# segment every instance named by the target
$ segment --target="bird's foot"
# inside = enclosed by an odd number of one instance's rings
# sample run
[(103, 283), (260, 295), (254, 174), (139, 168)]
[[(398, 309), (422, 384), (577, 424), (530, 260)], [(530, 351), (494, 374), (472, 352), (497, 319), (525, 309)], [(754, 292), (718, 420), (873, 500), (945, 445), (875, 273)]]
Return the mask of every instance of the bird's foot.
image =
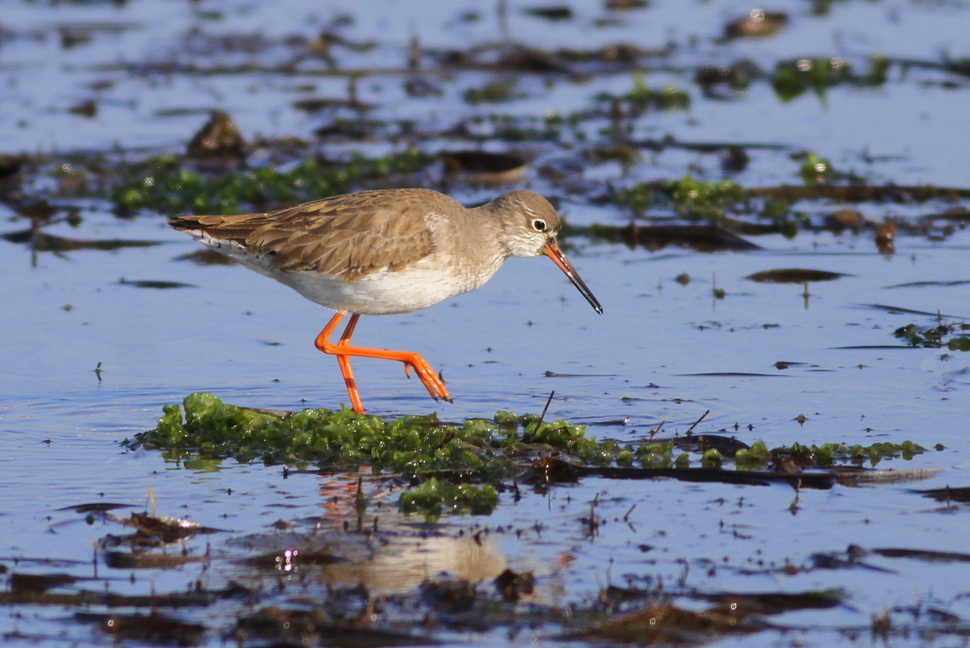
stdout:
[(409, 379), (413, 368), (418, 377), (426, 388), (433, 399), (437, 400), (441, 399), (449, 402), (453, 402), (451, 397), (442, 379), (423, 358), (420, 354), (414, 353), (406, 353), (400, 360), (404, 365), (405, 374)]

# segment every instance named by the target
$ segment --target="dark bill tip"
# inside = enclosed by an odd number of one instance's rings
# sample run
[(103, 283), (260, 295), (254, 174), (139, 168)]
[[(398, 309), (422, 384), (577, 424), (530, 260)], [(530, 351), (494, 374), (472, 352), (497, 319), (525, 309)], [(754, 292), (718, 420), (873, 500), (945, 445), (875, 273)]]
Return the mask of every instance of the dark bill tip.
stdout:
[(577, 273), (556, 242), (553, 241), (547, 244), (544, 249), (544, 253), (560, 268), (573, 284), (586, 299), (597, 313), (602, 314), (604, 309)]

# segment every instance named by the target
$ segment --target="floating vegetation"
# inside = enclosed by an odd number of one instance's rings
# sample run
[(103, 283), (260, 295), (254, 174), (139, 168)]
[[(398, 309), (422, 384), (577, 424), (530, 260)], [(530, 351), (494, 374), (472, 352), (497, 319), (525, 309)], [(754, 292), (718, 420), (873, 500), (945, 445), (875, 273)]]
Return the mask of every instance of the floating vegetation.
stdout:
[(761, 440), (750, 446), (736, 439), (709, 434), (677, 437), (636, 444), (620, 444), (610, 439), (600, 441), (586, 435), (585, 427), (562, 421), (544, 422), (536, 415), (499, 412), (491, 419), (468, 419), (459, 427), (440, 423), (435, 415), (407, 416), (391, 421), (346, 410), (309, 409), (293, 413), (270, 412), (225, 404), (212, 394), (196, 393), (185, 397), (183, 406), (166, 405), (156, 427), (122, 443), (130, 449), (162, 450), (167, 460), (234, 458), (241, 462), (260, 460), (269, 465), (284, 463), (301, 466), (313, 464), (352, 469), (368, 464), (376, 473), (389, 472), (431, 475), (448, 471), (460, 472), (466, 479), (502, 479), (514, 476), (523, 464), (513, 460), (556, 455), (577, 465), (601, 466), (630, 465), (637, 459), (644, 467), (686, 466), (689, 462), (686, 454), (675, 455), (675, 451), (699, 453), (715, 463), (730, 458), (747, 468), (763, 467), (782, 457), (791, 458), (799, 467), (808, 468), (895, 458), (909, 459), (925, 450), (912, 443), (877, 443), (869, 446), (836, 444), (783, 446), (769, 451)]
[(402, 494), (400, 498), (400, 506), (405, 513), (422, 512), (429, 519), (436, 519), (444, 512), (455, 513), (490, 514), (498, 503), (498, 494), (492, 485), (477, 486), (469, 484), (452, 484), (432, 477), (418, 486)]
[[(521, 477), (537, 484), (569, 483), (589, 474), (618, 480), (669, 477), (686, 480), (765, 485), (774, 481), (812, 488), (830, 488), (839, 476), (800, 471), (841, 465), (856, 466), (899, 457), (908, 460), (925, 450), (909, 441), (898, 444), (882, 442), (868, 446), (836, 444), (784, 446), (770, 450), (761, 440), (749, 446), (735, 438), (706, 434), (627, 444), (587, 437), (585, 428), (562, 421), (544, 422), (537, 416), (499, 412), (491, 419), (468, 419), (460, 426), (441, 424), (435, 415), (407, 416), (391, 421), (349, 410), (309, 409), (293, 413), (272, 412), (227, 405), (211, 394), (197, 393), (184, 398), (184, 407), (166, 405), (156, 427), (122, 443), (129, 449), (161, 450), (165, 459), (210, 469), (221, 460), (252, 461), (343, 470), (369, 466), (375, 475), (404, 474), (414, 476), (416, 487), (404, 492), (399, 502), (404, 512), (419, 511), (430, 518), (456, 512), (488, 513), (498, 504), (498, 494), (493, 483)], [(690, 468), (690, 453), (700, 454), (700, 468)], [(756, 472), (782, 465), (788, 466), (783, 472)], [(723, 465), (733, 460), (738, 470), (724, 470)]]
[(337, 116), (326, 124), (314, 130), (314, 136), (323, 139), (342, 139), (359, 141), (387, 135), (388, 123), (382, 120), (360, 117), (348, 118)]
[(945, 346), (949, 351), (970, 351), (970, 336), (964, 334), (970, 330), (970, 325), (965, 322), (955, 323), (947, 323), (941, 318), (936, 326), (920, 326), (912, 323), (896, 329), (893, 334), (897, 339), (905, 341), (909, 346), (927, 348), (941, 348)]
[(412, 173), (429, 164), (434, 158), (412, 150), (376, 158), (358, 157), (330, 165), (308, 157), (287, 172), (268, 167), (233, 172), (217, 175), (207, 175), (186, 169), (179, 158), (169, 155), (158, 156), (128, 169), (124, 180), (110, 194), (118, 209), (129, 211), (148, 209), (164, 214), (192, 213), (221, 214), (239, 213), (244, 210), (259, 211), (286, 204), (295, 204), (348, 192), (360, 181), (383, 178), (393, 173)]
[(840, 57), (808, 57), (779, 62), (771, 78), (772, 86), (777, 96), (783, 101), (790, 101), (811, 89), (824, 103), (827, 88), (846, 83), (861, 87), (877, 87), (885, 84), (888, 78), (888, 71), (892, 61), (883, 55), (876, 54), (869, 58), (869, 71), (858, 75), (847, 60)]
[(694, 80), (700, 87), (705, 96), (713, 98), (731, 99), (738, 98), (747, 90), (753, 79), (763, 76), (761, 70), (751, 61), (744, 59), (727, 66), (704, 66), (697, 69), (694, 76)]
[(660, 89), (648, 87), (642, 70), (635, 70), (633, 78), (633, 89), (628, 93), (621, 95), (615, 95), (608, 93), (598, 93), (594, 99), (601, 102), (607, 102), (611, 104), (610, 117), (638, 116), (647, 110), (658, 110), (671, 111), (686, 110), (690, 105), (690, 94), (672, 85), (668, 85)]
[(839, 464), (861, 466), (867, 462), (873, 467), (883, 460), (898, 458), (910, 460), (915, 456), (923, 453), (926, 449), (910, 441), (905, 441), (901, 443), (879, 442), (866, 446), (855, 444), (829, 443), (807, 446), (795, 443), (790, 446), (777, 448), (771, 451), (772, 459), (788, 458), (799, 468), (829, 467)]
[(506, 81), (496, 81), (488, 83), (483, 86), (470, 88), (466, 89), (463, 95), (464, 101), (470, 104), (495, 103), (509, 101), (516, 97), (515, 90), (516, 83), (513, 79)]
[[(961, 263), (945, 263), (968, 238), (970, 189), (951, 187), (961, 99), (970, 71), (966, 52), (933, 47), (941, 28), (955, 28), (964, 2), (892, 13), (898, 32), (914, 35), (907, 59), (877, 55), (884, 3), (786, 2), (745, 15), (707, 1), (675, 15), (671, 28), (645, 34), (647, 0), (529, 0), (444, 7), (405, 42), (381, 27), (414, 20), (389, 8), (382, 22), (350, 5), (324, 13), (309, 5), (280, 16), (262, 2), (234, 12), (230, 3), (172, 3), (174, 20), (152, 22), (151, 3), (113, 2), (108, 23), (54, 1), (22, 3), (28, 20), (0, 27), (0, 40), (31, 65), (6, 66), (8, 109), (0, 170), (6, 261), (37, 264), (24, 280), (70, 289), (70, 305), (55, 291), (12, 319), (26, 331), (48, 332), (85, 346), (77, 378), (99, 380), (105, 359), (104, 407), (57, 406), (43, 375), (50, 363), (11, 355), (12, 377), (40, 375), (41, 397), (23, 399), (31, 385), (17, 380), (13, 401), (35, 413), (12, 423), (37, 438), (15, 450), (21, 461), (56, 465), (75, 450), (70, 431), (98, 425), (100, 409), (122, 422), (143, 418), (143, 398), (111, 387), (126, 370), (98, 345), (113, 305), (206, 296), (163, 279), (198, 283), (185, 263), (172, 278), (162, 264), (191, 245), (146, 246), (170, 239), (159, 214), (263, 211), (357, 189), (405, 185), (441, 189), (471, 203), (497, 191), (472, 184), (517, 182), (551, 197), (570, 220), (569, 236), (588, 236), (598, 249), (585, 262), (625, 274), (613, 282), (636, 320), (622, 372), (587, 380), (568, 406), (590, 429), (506, 413), (444, 425), (432, 416), (387, 420), (336, 412), (273, 413), (234, 408), (203, 398), (158, 423), (135, 471), (170, 459), (163, 504), (174, 517), (115, 512), (127, 496), (132, 512), (144, 509), (130, 460), (101, 465), (93, 447), (82, 489), (31, 487), (28, 469), (3, 516), (9, 548), (0, 562), (0, 605), (13, 624), (4, 641), (188, 645), (398, 645), (532, 643), (691, 645), (742, 643), (960, 644), (970, 632), (961, 571), (970, 558), (953, 544), (970, 498), (970, 483), (952, 470), (914, 496), (903, 486), (955, 461), (897, 442), (910, 435), (932, 449), (938, 437), (960, 454), (960, 353), (970, 333), (951, 316), (942, 331), (934, 305), (962, 316)], [(750, 254), (650, 253), (667, 245), (706, 250), (753, 250), (771, 247), (775, 281), (816, 279), (787, 269), (816, 267), (857, 274), (802, 313), (756, 314), (774, 290), (737, 280), (760, 267)], [(854, 313), (854, 293), (901, 281), (892, 300), (933, 312)], [(841, 322), (852, 338), (876, 336), (892, 353), (804, 353), (827, 342)], [(717, 378), (683, 379), (676, 366), (650, 353), (650, 340), (683, 341), (693, 363)], [(737, 403), (698, 432), (684, 432), (696, 406), (728, 398)], [(903, 518), (918, 543), (872, 543), (869, 536)], [(781, 327), (802, 346), (758, 345), (760, 327)], [(838, 137), (851, 122), (871, 126), (862, 147)], [(194, 137), (208, 106), (219, 106), (240, 119), (238, 128), (218, 115)], [(429, 526), (422, 518), (493, 511), (493, 516)], [(711, 331), (702, 347), (657, 325)], [(930, 118), (913, 129), (893, 127), (929, 104)], [(74, 490), (103, 495), (63, 511)], [(212, 473), (238, 460), (278, 464)], [(888, 265), (873, 254), (896, 242), (899, 257)], [(577, 342), (555, 339), (565, 361)], [(790, 375), (767, 384), (759, 369)], [(190, 261), (225, 263), (199, 250)], [(728, 427), (733, 410), (752, 424)], [(770, 44), (725, 39), (773, 37)], [(205, 534), (200, 523), (232, 530)]]
[[(312, 464), (351, 468), (368, 465), (377, 473), (388, 471), (403, 473), (431, 473), (439, 471), (461, 471), (486, 478), (504, 478), (513, 474), (515, 465), (505, 452), (516, 443), (517, 424), (511, 420), (503, 424), (482, 420), (468, 420), (461, 428), (441, 425), (435, 415), (403, 417), (389, 423), (376, 416), (356, 414), (345, 408), (335, 411), (324, 409), (307, 410), (285, 415), (224, 404), (212, 394), (196, 393), (185, 397), (183, 407), (171, 405), (165, 407), (155, 429), (139, 434), (123, 443), (129, 448), (160, 449), (167, 460), (182, 461), (193, 459), (235, 459), (241, 462), (260, 460), (268, 465), (282, 464), (304, 466)], [(557, 426), (564, 434), (582, 437), (582, 430), (561, 422)]]
[[(841, 204), (848, 203), (879, 202), (908, 204), (932, 201), (958, 201), (970, 198), (970, 189), (948, 187), (848, 184), (855, 176), (835, 170), (829, 161), (812, 153), (798, 153), (794, 158), (803, 160), (799, 172), (805, 184), (747, 188), (728, 180), (719, 181), (701, 180), (689, 173), (678, 180), (654, 180), (621, 187), (610, 186), (597, 202), (615, 204), (628, 209), (638, 219), (629, 227), (595, 224), (583, 229), (573, 228), (568, 232), (655, 249), (665, 246), (663, 240), (680, 245), (679, 239), (697, 238), (701, 232), (667, 232), (664, 228), (684, 228), (682, 224), (638, 224), (643, 217), (680, 216), (691, 221), (705, 221), (721, 231), (702, 234), (710, 242), (700, 245), (685, 244), (698, 249), (758, 249), (746, 241), (739, 247), (721, 245), (713, 239), (776, 233), (792, 238), (801, 230), (842, 232), (847, 228), (857, 233), (863, 229), (875, 230), (877, 243), (882, 240), (892, 240), (897, 227), (908, 233), (948, 237), (956, 231), (950, 221), (964, 222), (966, 211), (960, 208), (923, 217), (919, 222), (909, 222), (899, 219), (880, 224), (867, 222), (856, 212), (844, 208), (834, 213), (813, 216), (794, 207), (798, 201), (830, 201)], [(646, 148), (653, 148), (653, 142), (641, 144)]]
[[(429, 184), (425, 173), (441, 160), (446, 179), (475, 183), (522, 181), (533, 168), (513, 150), (499, 154), (472, 150), (425, 152), (415, 149), (379, 156), (329, 160), (309, 156), (306, 142), (261, 141), (258, 149), (291, 163), (257, 168), (239, 168), (242, 163), (215, 167), (196, 164), (183, 156), (166, 154), (134, 162), (113, 162), (104, 156), (77, 156), (50, 171), (59, 179), (58, 199), (109, 194), (118, 214), (127, 217), (141, 210), (168, 215), (191, 213), (238, 213), (242, 211), (264, 211), (369, 187)], [(957, 206), (908, 221), (898, 218), (879, 225), (844, 207), (844, 203), (885, 202), (908, 204), (931, 201), (950, 202), (970, 200), (970, 190), (963, 188), (859, 183), (857, 176), (834, 169), (830, 161), (810, 152), (794, 152), (792, 170), (805, 184), (747, 188), (728, 180), (704, 180), (697, 169), (679, 178), (635, 182), (626, 186), (609, 184), (589, 202), (615, 204), (630, 210), (636, 216), (679, 216), (691, 223), (634, 223), (631, 228), (594, 224), (584, 229), (571, 228), (567, 232), (656, 250), (672, 243), (704, 250), (758, 248), (742, 236), (780, 233), (791, 239), (802, 229), (856, 232), (876, 229), (943, 238), (953, 235), (966, 219), (966, 207)], [(577, 146), (574, 156), (535, 166), (536, 173), (557, 183), (568, 183), (575, 164), (616, 160), (627, 172), (636, 172), (643, 150), (659, 152), (672, 148), (711, 153), (745, 152), (745, 148), (714, 143), (679, 142), (673, 139), (604, 141), (585, 143), (591, 132), (583, 126), (591, 117), (581, 112), (563, 115), (554, 111), (542, 116), (493, 113), (475, 117), (446, 132), (474, 139), (486, 138), (507, 142), (571, 142)], [(58, 251), (82, 248), (109, 249), (155, 243), (150, 241), (83, 241), (48, 235), (39, 228), (67, 219), (73, 225), (82, 218), (76, 213), (59, 216), (59, 207), (41, 200), (29, 207), (33, 227), (1, 235), (14, 242), (32, 242), (33, 251)], [(351, 139), (371, 139), (372, 131), (363, 129), (362, 120), (333, 120), (325, 126), (329, 138), (338, 130)], [(838, 212), (818, 214), (811, 204), (806, 212), (796, 204), (802, 201), (830, 201), (843, 206)], [(583, 186), (580, 191), (597, 192), (596, 184)]]
[(809, 89), (813, 89), (820, 98), (824, 98), (825, 91), (829, 87), (846, 81), (851, 78), (851, 68), (848, 62), (841, 58), (817, 57), (819, 58), (803, 58), (778, 63), (772, 78), (772, 85), (779, 98), (783, 101), (789, 101), (799, 96)]
[(822, 158), (815, 153), (808, 153), (800, 168), (799, 172), (803, 180), (807, 185), (824, 183), (829, 182), (833, 179), (834, 173), (831, 163), (828, 159)]
[(618, 204), (628, 206), (635, 214), (641, 214), (651, 207), (665, 207), (687, 217), (717, 222), (723, 219), (726, 207), (739, 202), (743, 195), (741, 187), (730, 181), (717, 182), (698, 180), (688, 173), (679, 180), (665, 180), (640, 183), (630, 188), (617, 190), (614, 199)]
[(488, 138), (508, 142), (539, 141), (557, 141), (562, 137), (561, 118), (554, 114), (541, 118), (531, 116), (521, 117), (504, 114), (491, 114), (484, 121), (490, 128)]

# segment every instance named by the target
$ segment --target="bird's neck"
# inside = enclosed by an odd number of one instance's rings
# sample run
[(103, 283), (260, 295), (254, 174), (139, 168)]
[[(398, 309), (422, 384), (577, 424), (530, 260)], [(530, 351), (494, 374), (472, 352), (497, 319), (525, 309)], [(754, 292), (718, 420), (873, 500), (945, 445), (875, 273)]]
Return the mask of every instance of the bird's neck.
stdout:
[(502, 241), (502, 224), (497, 214), (487, 204), (470, 210), (469, 217), (463, 224), (461, 232), (454, 232), (451, 240), (455, 243), (449, 253), (452, 259), (452, 263), (458, 274), (465, 276), (477, 287), (489, 279), (511, 254)]

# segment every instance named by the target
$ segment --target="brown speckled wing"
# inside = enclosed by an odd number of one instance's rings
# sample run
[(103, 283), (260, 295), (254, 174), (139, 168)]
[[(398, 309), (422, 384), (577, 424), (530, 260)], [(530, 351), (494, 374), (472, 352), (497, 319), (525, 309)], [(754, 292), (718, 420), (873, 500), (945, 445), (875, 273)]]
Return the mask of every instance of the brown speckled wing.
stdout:
[(411, 189), (361, 192), (333, 197), (270, 213), (229, 216), (188, 216), (172, 219), (171, 226), (181, 230), (202, 230), (214, 238), (232, 241), (242, 245), (255, 256), (270, 256), (272, 267), (285, 271), (314, 271), (352, 281), (381, 269), (398, 270), (430, 254), (434, 248), (432, 235), (424, 216), (431, 210), (447, 209), (450, 199), (435, 192)]

